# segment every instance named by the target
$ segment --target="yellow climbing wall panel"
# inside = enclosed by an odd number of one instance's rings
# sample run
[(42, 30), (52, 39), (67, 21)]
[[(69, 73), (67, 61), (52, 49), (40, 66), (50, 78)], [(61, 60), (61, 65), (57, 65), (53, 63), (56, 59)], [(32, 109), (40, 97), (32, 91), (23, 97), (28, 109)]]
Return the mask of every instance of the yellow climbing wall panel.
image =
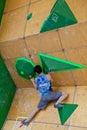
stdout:
[[(40, 97), (39, 93), (34, 90), (32, 85), (30, 81), (26, 80), (19, 76), (15, 70), (14, 65), (16, 58), (21, 57), (25, 57), (32, 60), (35, 64), (39, 64), (38, 52), (44, 53), (74, 62), (82, 64), (87, 66), (87, 34), (86, 36), (87, 30), (87, 0), (66, 0), (72, 11), (78, 20), (77, 24), (66, 27), (60, 29), (47, 32), (43, 33), (39, 33), (40, 28), (44, 20), (49, 14), (52, 7), (56, 0), (19, 0), (12, 1), (14, 0), (7, 0), (5, 9), (0, 30), (0, 52), (16, 85), (18, 88), (13, 102), (6, 121), (4, 125), (3, 130), (11, 130), (16, 127), (15, 123), (18, 118), (17, 123), (20, 121), (19, 117), (24, 118), (29, 115), (32, 110), (36, 107)], [(69, 93), (69, 97), (63, 102), (68, 103), (77, 103), (79, 106), (71, 117), (67, 121), (64, 126), (61, 126), (57, 110), (53, 108), (53, 103), (51, 103), (47, 109), (39, 113), (29, 126), (26, 128), (31, 130), (57, 130), (87, 130), (87, 116), (86, 118), (87, 112), (86, 108), (87, 101), (84, 99), (87, 99), (87, 69), (79, 70), (52, 74), (54, 90), (57, 91), (64, 91)], [(32, 12), (32, 18), (27, 22), (27, 15)], [(16, 128), (16, 130), (25, 130), (25, 126), (21, 128)]]
[(66, 0), (66, 1), (73, 12), (76, 17), (78, 21), (79, 22), (83, 22), (87, 20), (87, 0), (75, 0), (77, 1), (73, 0)]

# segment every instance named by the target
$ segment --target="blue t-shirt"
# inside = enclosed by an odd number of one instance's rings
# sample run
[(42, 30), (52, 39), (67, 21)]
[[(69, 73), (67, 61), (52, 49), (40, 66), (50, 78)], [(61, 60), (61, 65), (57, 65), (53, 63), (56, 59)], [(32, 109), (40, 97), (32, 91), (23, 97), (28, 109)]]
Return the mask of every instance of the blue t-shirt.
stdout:
[(45, 95), (50, 91), (52, 91), (51, 86), (51, 81), (47, 79), (46, 75), (44, 74), (39, 76), (38, 76), (36, 80), (36, 82), (38, 89), (42, 96)]

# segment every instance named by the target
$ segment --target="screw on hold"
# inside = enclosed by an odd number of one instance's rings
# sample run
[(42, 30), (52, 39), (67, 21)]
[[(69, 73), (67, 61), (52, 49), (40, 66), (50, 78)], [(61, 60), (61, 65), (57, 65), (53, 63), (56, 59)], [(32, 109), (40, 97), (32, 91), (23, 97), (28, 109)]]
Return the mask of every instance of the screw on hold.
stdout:
[(19, 74), (24, 75), (24, 72), (22, 71), (19, 72), (21, 73)]

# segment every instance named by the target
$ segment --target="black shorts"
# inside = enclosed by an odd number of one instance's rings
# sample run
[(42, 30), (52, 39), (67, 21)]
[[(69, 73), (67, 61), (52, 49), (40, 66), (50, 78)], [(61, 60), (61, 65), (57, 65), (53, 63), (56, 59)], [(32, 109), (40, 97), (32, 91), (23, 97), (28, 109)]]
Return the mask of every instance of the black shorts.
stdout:
[(53, 101), (57, 100), (62, 96), (62, 92), (57, 92), (49, 91), (51, 92), (47, 92), (49, 93), (44, 96), (42, 96), (38, 105), (39, 110), (40, 109), (42, 109), (46, 108), (47, 104), (51, 101)]

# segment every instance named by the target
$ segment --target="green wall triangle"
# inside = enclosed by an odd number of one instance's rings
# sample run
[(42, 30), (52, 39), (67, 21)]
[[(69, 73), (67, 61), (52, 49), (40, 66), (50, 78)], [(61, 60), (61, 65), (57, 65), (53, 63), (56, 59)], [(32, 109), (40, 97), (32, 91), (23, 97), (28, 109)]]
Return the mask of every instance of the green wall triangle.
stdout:
[(65, 0), (56, 0), (55, 4), (54, 5), (51, 10), (50, 14), (49, 15), (45, 20), (42, 25), (41, 30), (40, 28), (40, 32), (44, 32), (50, 30), (55, 29), (66, 26), (71, 25), (77, 23), (77, 21), (74, 15), (68, 5)]
[(87, 68), (87, 66), (86, 66), (79, 64), (74, 63), (69, 61), (58, 58), (45, 54), (39, 53), (40, 62), (43, 69), (43, 72), (46, 73), (50, 71), (57, 72), (62, 72), (66, 71), (79, 69), (86, 68)]
[(63, 104), (64, 106), (64, 108), (60, 109), (62, 108), (58, 108), (58, 110), (60, 118), (61, 124), (63, 125), (71, 115), (75, 110), (78, 106), (77, 104)]
[(29, 79), (29, 75), (35, 76), (34, 69), (33, 69), (35, 65), (32, 61), (27, 59), (28, 58), (17, 58), (15, 64), (16, 71), (17, 71), (19, 75), (26, 79)]

